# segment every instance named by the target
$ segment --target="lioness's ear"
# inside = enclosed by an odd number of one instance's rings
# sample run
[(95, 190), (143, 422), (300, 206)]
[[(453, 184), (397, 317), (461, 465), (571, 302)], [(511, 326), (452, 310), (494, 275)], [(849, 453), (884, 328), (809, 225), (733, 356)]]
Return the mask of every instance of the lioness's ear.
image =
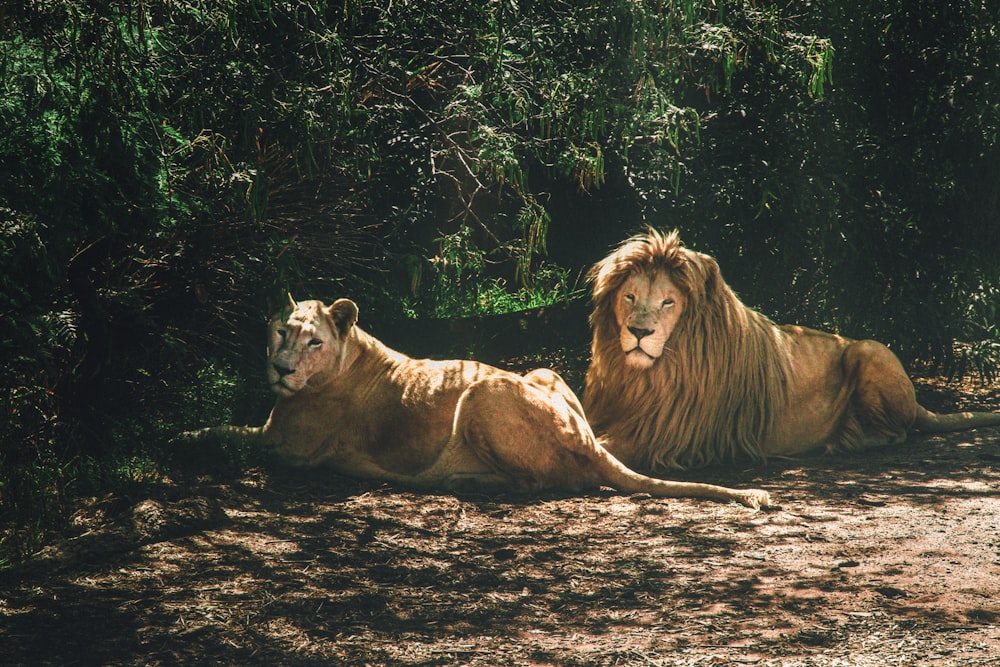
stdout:
[(358, 319), (359, 310), (356, 304), (352, 301), (345, 298), (340, 298), (325, 310), (334, 323), (340, 335), (344, 335), (351, 327), (355, 325)]

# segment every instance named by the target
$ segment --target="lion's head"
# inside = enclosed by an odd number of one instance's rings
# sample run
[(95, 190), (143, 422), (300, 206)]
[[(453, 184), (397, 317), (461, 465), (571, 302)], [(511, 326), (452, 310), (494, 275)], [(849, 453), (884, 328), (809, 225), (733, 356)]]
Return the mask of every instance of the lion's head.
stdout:
[(296, 303), (289, 294), (289, 304), (272, 318), (269, 327), (267, 377), (272, 390), (281, 397), (288, 397), (303, 391), (310, 391), (319, 388), (342, 371), (349, 356), (349, 335), (358, 318), (358, 309), (355, 303), (347, 299), (339, 299), (328, 307), (320, 301), (310, 300)]
[(609, 449), (631, 466), (657, 470), (701, 465), (745, 454), (760, 459), (759, 438), (771, 425), (770, 401), (782, 401), (780, 361), (774, 353), (773, 323), (743, 305), (723, 279), (715, 259), (683, 247), (676, 232), (664, 233), (651, 229), (629, 239), (593, 267), (589, 274), (593, 289), (592, 360), (587, 373), (584, 406), (589, 421)]
[(719, 279), (718, 265), (708, 256), (683, 248), (676, 231), (666, 234), (650, 228), (646, 234), (630, 238), (611, 254), (592, 268), (589, 277), (593, 284), (595, 309), (591, 319), (592, 326), (602, 328), (607, 340), (617, 338), (627, 366), (637, 369), (649, 369), (663, 354), (689, 307), (702, 301)]
[(650, 273), (636, 273), (629, 275), (613, 297), (613, 305), (619, 331), (619, 340), (628, 365), (637, 368), (648, 368), (660, 357), (684, 309), (685, 296), (664, 273), (655, 271)]

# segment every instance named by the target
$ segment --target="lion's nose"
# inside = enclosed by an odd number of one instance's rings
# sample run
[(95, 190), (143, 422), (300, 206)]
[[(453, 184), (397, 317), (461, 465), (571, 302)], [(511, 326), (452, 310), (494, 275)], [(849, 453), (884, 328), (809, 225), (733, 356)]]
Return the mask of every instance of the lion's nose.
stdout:
[(653, 333), (653, 330), (649, 329), (640, 328), (634, 327), (628, 327), (628, 329), (635, 337), (637, 341)]
[(279, 362), (276, 362), (272, 365), (279, 375), (279, 377), (283, 377), (290, 374), (294, 373), (295, 369), (283, 363)]

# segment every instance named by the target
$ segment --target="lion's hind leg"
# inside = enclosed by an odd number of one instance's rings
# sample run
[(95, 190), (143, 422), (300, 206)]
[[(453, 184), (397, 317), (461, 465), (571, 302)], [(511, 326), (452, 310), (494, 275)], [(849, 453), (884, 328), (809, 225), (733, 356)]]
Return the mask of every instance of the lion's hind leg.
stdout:
[(850, 437), (844, 437), (845, 442), (840, 443), (840, 449), (849, 450), (899, 444), (905, 440), (915, 421), (918, 409), (913, 385), (898, 359), (886, 346), (874, 341), (859, 341), (849, 346), (844, 353), (844, 369), (853, 380), (854, 390), (851, 406), (854, 428), (845, 430), (845, 436), (851, 431)]

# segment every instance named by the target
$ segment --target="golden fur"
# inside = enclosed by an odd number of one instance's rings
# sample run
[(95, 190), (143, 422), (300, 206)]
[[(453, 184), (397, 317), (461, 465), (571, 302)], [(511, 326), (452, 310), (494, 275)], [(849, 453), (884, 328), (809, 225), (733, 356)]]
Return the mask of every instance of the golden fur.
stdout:
[(1000, 424), (1000, 413), (933, 414), (916, 403), (913, 386), (896, 356), (876, 341), (857, 341), (796, 326), (779, 326), (742, 303), (722, 278), (717, 263), (709, 256), (684, 248), (676, 232), (667, 234), (652, 229), (631, 238), (590, 270), (593, 289), (592, 361), (586, 377), (584, 410), (601, 444), (630, 467), (654, 471), (722, 463), (744, 458), (760, 461), (771, 455), (796, 455), (816, 449), (847, 451), (904, 440), (908, 430), (940, 431)]
[(357, 326), (358, 308), (351, 300), (341, 299), (328, 306), (318, 301), (290, 302), (287, 308), (272, 319), (269, 332), (267, 378), (278, 399), (264, 427), (217, 427), (192, 434), (195, 440), (217, 434), (237, 434), (271, 448), (286, 463), (304, 466), (328, 466), (345, 475), (401, 482), (427, 488), (475, 487), (581, 490), (602, 486), (666, 497), (686, 496), (738, 501), (753, 508), (770, 503), (766, 491), (736, 490), (713, 485), (659, 480), (632, 472), (597, 443), (575, 395), (555, 372), (543, 368), (522, 376), (476, 362), (416, 360), (390, 349)]

